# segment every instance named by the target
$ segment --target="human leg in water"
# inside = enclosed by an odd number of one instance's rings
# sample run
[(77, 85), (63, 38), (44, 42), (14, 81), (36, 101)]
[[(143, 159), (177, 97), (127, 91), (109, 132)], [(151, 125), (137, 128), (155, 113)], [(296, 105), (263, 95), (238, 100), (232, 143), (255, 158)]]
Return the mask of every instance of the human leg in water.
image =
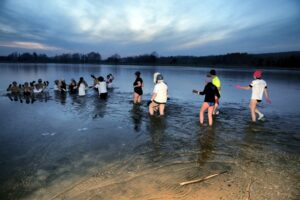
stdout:
[(262, 114), (256, 107), (255, 112), (256, 113), (258, 114), (258, 120), (261, 120), (264, 116), (263, 112)]
[(219, 98), (217, 97), (215, 97), (215, 102), (213, 110), (213, 115), (218, 115), (219, 113), (218, 109), (219, 103)]
[(135, 104), (139, 103), (139, 94), (138, 94), (134, 92), (133, 97), (133, 103)]
[(255, 99), (251, 99), (249, 106), (251, 114), (252, 122), (256, 122), (256, 113), (257, 107), (256, 109), (257, 104), (257, 100)]
[(150, 115), (154, 115), (154, 113), (157, 109), (157, 105), (158, 106), (155, 102), (152, 101), (149, 105), (149, 113)]
[(208, 109), (208, 118), (209, 126), (212, 126), (213, 122), (213, 117), (212, 117), (214, 109), (214, 106), (209, 106)]
[(140, 95), (138, 95), (137, 99), (137, 103), (140, 104), (141, 102), (142, 96)]
[(204, 115), (205, 111), (209, 108), (209, 104), (207, 102), (203, 102), (203, 103), (200, 109), (199, 118), (200, 124), (203, 125), (204, 123)]
[(160, 116), (164, 116), (164, 114), (165, 104), (159, 104), (159, 110)]

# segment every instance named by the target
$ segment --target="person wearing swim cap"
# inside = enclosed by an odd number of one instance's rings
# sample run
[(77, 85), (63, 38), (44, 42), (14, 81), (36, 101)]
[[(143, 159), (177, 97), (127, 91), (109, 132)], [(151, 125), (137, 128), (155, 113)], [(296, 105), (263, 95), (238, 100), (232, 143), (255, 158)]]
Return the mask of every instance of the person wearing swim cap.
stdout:
[(205, 124), (204, 123), (204, 114), (208, 109), (208, 118), (209, 126), (212, 126), (213, 122), (213, 116), (212, 118), (215, 102), (216, 97), (219, 98), (220, 96), (219, 92), (217, 88), (212, 82), (212, 76), (209, 74), (208, 74), (206, 79), (206, 83), (205, 87), (203, 91), (195, 90), (191, 91), (199, 95), (205, 95), (204, 101), (200, 109), (199, 116), (199, 120), (201, 125)]
[(155, 72), (153, 75), (153, 83), (156, 84), (157, 82), (157, 77), (160, 73), (159, 72)]
[(156, 77), (156, 83), (154, 87), (153, 92), (151, 99), (151, 103), (149, 105), (149, 111), (150, 115), (154, 115), (154, 113), (157, 109), (158, 108), (160, 116), (164, 116), (165, 105), (167, 101), (168, 95), (168, 87), (165, 82), (164, 84), (164, 79), (162, 75), (160, 74), (159, 73)]
[(143, 93), (142, 87), (144, 86), (142, 78), (140, 77), (141, 73), (138, 71), (136, 71), (135, 74), (136, 78), (133, 84), (134, 91), (133, 98), (133, 102), (134, 104), (138, 104), (141, 103), (141, 100)]
[(264, 116), (257, 108), (257, 104), (261, 102), (264, 94), (265, 96), (265, 98), (268, 103), (271, 103), (271, 101), (269, 97), (269, 93), (267, 89), (267, 84), (262, 78), (262, 71), (260, 70), (256, 70), (253, 75), (254, 80), (248, 85), (250, 86), (243, 86), (237, 85), (236, 87), (237, 89), (248, 90), (252, 89), (252, 93), (250, 102), (249, 106), (251, 114), (252, 121), (255, 122), (256, 122), (256, 112), (258, 115), (258, 120), (261, 120)]
[[(216, 86), (218, 90), (219, 94), (221, 94), (221, 82), (219, 78), (216, 73), (216, 70), (212, 69), (209, 74), (211, 75), (212, 79), (212, 84)], [(215, 99), (215, 103), (213, 113), (213, 115), (217, 115), (219, 114), (219, 110), (217, 110), (219, 105), (219, 100), (221, 96), (219, 97), (216, 96)]]

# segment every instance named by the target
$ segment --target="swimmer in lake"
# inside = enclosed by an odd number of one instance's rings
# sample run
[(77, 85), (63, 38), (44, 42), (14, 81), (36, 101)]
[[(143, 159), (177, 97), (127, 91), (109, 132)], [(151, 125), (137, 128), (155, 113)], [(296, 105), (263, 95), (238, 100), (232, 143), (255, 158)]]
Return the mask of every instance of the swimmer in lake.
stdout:
[[(49, 85), (49, 82), (48, 81), (44, 81), (43, 83), (42, 79), (38, 79), (38, 83), (36, 84), (34, 84), (33, 92), (35, 93), (39, 93), (43, 92), (45, 88)], [(34, 81), (33, 83), (35, 83)]]
[(16, 94), (20, 92), (20, 89), (16, 81), (13, 81), (13, 83), (9, 85), (8, 89), (7, 87), (7, 91), (13, 94)]
[(256, 122), (256, 112), (258, 114), (258, 118), (257, 119), (260, 120), (264, 117), (264, 114), (260, 112), (257, 108), (257, 106), (262, 100), (264, 94), (265, 96), (265, 98), (268, 103), (272, 103), (271, 102), (267, 88), (267, 84), (262, 78), (262, 71), (258, 70), (256, 70), (253, 75), (254, 80), (248, 85), (250, 86), (243, 86), (237, 85), (236, 87), (237, 89), (248, 90), (252, 89), (252, 93), (249, 106), (251, 114), (252, 122)]
[(76, 79), (71, 79), (71, 81), (69, 85), (69, 90), (70, 94), (76, 94), (78, 90), (77, 88), (77, 84), (75, 80)]
[(23, 94), (27, 96), (31, 95), (33, 90), (31, 86), (30, 86), (28, 82), (25, 82), (23, 88)]

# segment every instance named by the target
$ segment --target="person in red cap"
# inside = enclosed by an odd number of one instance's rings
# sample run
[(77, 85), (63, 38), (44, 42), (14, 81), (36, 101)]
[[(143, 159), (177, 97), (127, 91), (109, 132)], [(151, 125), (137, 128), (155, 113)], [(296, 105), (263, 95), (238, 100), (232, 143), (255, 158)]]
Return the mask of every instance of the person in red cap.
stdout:
[(252, 93), (249, 107), (251, 112), (251, 117), (253, 122), (256, 122), (256, 112), (258, 115), (258, 120), (261, 120), (264, 116), (257, 108), (257, 104), (261, 102), (262, 101), (263, 93), (265, 96), (265, 98), (268, 103), (271, 103), (269, 96), (269, 94), (267, 88), (267, 83), (262, 79), (262, 71), (260, 70), (256, 70), (253, 75), (254, 80), (248, 85), (250, 86), (243, 86), (237, 85), (236, 88), (239, 89), (248, 90), (252, 89)]

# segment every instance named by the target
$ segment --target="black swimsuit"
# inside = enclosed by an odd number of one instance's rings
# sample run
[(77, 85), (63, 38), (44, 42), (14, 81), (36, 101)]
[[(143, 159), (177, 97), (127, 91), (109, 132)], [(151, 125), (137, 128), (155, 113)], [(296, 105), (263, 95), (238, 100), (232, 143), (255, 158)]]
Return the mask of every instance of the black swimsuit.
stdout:
[[(134, 87), (134, 92), (138, 94), (139, 95), (143, 95), (143, 93), (142, 86), (141, 86), (137, 87)], [(141, 85), (143, 84), (143, 80), (140, 78), (136, 78), (136, 79), (133, 84), (133, 86), (137, 86), (138, 85), (138, 81), (139, 83), (140, 81)]]

